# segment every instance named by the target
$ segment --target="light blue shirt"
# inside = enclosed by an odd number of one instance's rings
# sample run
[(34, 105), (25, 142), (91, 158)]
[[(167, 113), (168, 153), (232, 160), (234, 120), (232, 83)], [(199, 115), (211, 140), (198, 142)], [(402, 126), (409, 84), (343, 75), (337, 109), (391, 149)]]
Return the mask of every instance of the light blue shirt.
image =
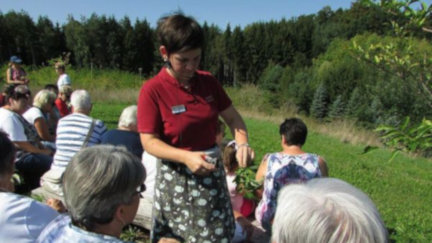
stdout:
[(71, 242), (80, 243), (124, 243), (124, 241), (112, 236), (104, 235), (86, 231), (73, 225), (72, 225), (70, 216), (61, 215), (51, 222), (41, 233), (39, 237), (36, 242), (41, 243), (67, 243)]

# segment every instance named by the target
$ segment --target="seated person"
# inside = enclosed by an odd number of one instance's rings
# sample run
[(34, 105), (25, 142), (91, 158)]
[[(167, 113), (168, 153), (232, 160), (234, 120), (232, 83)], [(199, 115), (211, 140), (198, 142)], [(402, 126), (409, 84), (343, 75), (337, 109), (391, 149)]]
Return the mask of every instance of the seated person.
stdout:
[(264, 229), (270, 231), (273, 218), (277, 203), (276, 199), (279, 191), (284, 185), (294, 183), (301, 183), (316, 177), (328, 176), (326, 163), (319, 155), (303, 152), (302, 147), (306, 141), (307, 133), (307, 128), (303, 121), (297, 118), (291, 118), (285, 120), (280, 126), (281, 143), (282, 151), (265, 155), (258, 169), (256, 176), (256, 181), (263, 181), (263, 189), (262, 198), (257, 207), (255, 213), (255, 217)]
[(313, 179), (304, 184), (288, 185), (280, 190), (278, 198), (278, 204), (275, 215), (272, 230), (272, 242), (277, 243), (294, 242), (317, 243), (357, 242), (380, 243), (388, 242), (388, 234), (385, 226), (374, 204), (365, 193), (344, 181), (333, 178), (321, 178), (317, 179)]
[(53, 159), (52, 156), (52, 151), (41, 144), (40, 139), (34, 127), (23, 118), (22, 115), (28, 108), (28, 103), (31, 99), (31, 95), (30, 91), (26, 85), (9, 85), (6, 89), (6, 96), (7, 104), (0, 108), (0, 129), (6, 133), (17, 148), (17, 154), (15, 162), (15, 166), (17, 170), (24, 179), (24, 184), (18, 185), (16, 189), (20, 192), (27, 192), (39, 186), (40, 177), (50, 168)]
[(44, 229), (38, 238), (38, 242), (92, 242), (124, 242), (119, 237), (124, 227), (131, 223), (137, 211), (141, 192), (145, 190), (143, 183), (145, 178), (145, 170), (140, 160), (123, 148), (110, 145), (98, 145), (91, 147), (85, 148), (76, 154), (66, 168), (62, 179), (65, 204), (70, 216), (59, 216)]
[(6, 80), (7, 84), (21, 84), (28, 85), (29, 83), (29, 79), (27, 78), (27, 74), (21, 65), (22, 61), (19, 57), (15, 56), (11, 56), (7, 71), (6, 72)]
[(69, 106), (70, 100), (71, 95), (73, 91), (70, 85), (64, 85), (59, 88), (59, 91), (57, 99), (55, 100), (55, 104), (59, 112), (61, 117), (63, 117), (70, 114), (71, 112), (71, 110)]
[(89, 117), (92, 106), (90, 95), (86, 90), (75, 90), (71, 96), (71, 102), (73, 113), (60, 119), (58, 123), (56, 141), (56, 150), (51, 168), (42, 178), (42, 188), (45, 190), (58, 196), (57, 199), (61, 199), (62, 194), (60, 178), (66, 167), (76, 153), (85, 147), (92, 146), (96, 144), (100, 144), (102, 136), (106, 131), (106, 127), (102, 121)]
[[(49, 126), (49, 130), (51, 134), (55, 135), (56, 133), (56, 129), (58, 121), (60, 118), (60, 113), (54, 101), (54, 105), (50, 112), (47, 116), (47, 118)], [(57, 98), (59, 94), (59, 91), (57, 85), (51, 84), (46, 84), (44, 87), (44, 89), (52, 92), (55, 93), (55, 96), (57, 100)]]
[(122, 145), (126, 147), (128, 151), (134, 154), (139, 158), (141, 158), (143, 152), (143, 148), (141, 142), (139, 134), (137, 131), (137, 105), (132, 105), (125, 108), (122, 112), (119, 119), (118, 125), (118, 129), (109, 130), (102, 136), (101, 141), (102, 144)]
[(236, 221), (236, 228), (234, 237), (231, 242), (242, 242), (249, 238), (252, 234), (254, 229), (252, 223), (246, 218), (254, 211), (255, 207), (255, 202), (252, 200), (244, 198), (242, 194), (237, 190), (236, 175), (236, 171), (239, 166), (236, 157), (236, 145), (235, 140), (231, 140), (227, 145), (223, 151), (223, 161), (224, 167), (226, 174), (227, 185), (230, 196), (231, 203), (233, 208), (234, 217)]
[(38, 92), (35, 96), (33, 100), (33, 107), (29, 108), (23, 115), (26, 120), (35, 127), (38, 134), (42, 141), (45, 146), (55, 150), (55, 134), (51, 134), (49, 130), (48, 114), (50, 114), (55, 106), (54, 102), (57, 96), (52, 92), (44, 89)]
[(153, 201), (155, 188), (155, 184), (157, 168), (158, 158), (152, 155), (145, 151), (144, 151), (142, 155), (141, 161), (145, 168), (146, 172), (146, 177), (145, 182), (146, 190), (142, 194), (143, 197), (140, 199), (140, 203), (137, 214), (134, 220), (134, 224), (138, 225), (148, 230), (151, 230), (152, 222), (152, 215)]
[(9, 139), (5, 133), (0, 132), (0, 206), (0, 237), (2, 242), (34, 242), (37, 238), (44, 227), (51, 221), (58, 216), (58, 213), (46, 205), (40, 203), (28, 197), (19, 195), (14, 193), (14, 186), (12, 182), (12, 176), (14, 172), (15, 146)]

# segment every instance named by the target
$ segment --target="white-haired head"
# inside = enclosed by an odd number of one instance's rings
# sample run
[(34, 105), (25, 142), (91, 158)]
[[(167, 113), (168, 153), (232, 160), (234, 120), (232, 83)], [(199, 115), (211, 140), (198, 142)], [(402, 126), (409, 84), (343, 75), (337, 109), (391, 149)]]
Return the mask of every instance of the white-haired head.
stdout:
[(379, 243), (388, 241), (388, 234), (383, 222), (374, 204), (367, 195), (353, 186), (341, 180), (333, 178), (318, 178), (310, 181), (305, 184), (294, 184), (286, 186), (279, 192), (276, 211), (272, 229), (272, 241), (276, 243), (296, 242), (313, 243), (326, 242), (326, 243), (349, 242), (358, 242)]
[(33, 100), (33, 106), (42, 109), (48, 104), (52, 105), (55, 101), (56, 97), (56, 95), (54, 92), (44, 89), (42, 90), (40, 90), (35, 96)]
[(92, 106), (90, 95), (88, 91), (84, 90), (77, 90), (73, 92), (71, 96), (71, 103), (74, 112), (78, 112), (87, 114), (90, 113)]
[(137, 107), (136, 105), (133, 105), (126, 107), (122, 112), (119, 119), (118, 126), (120, 128), (126, 128), (132, 130), (136, 130), (137, 122)]

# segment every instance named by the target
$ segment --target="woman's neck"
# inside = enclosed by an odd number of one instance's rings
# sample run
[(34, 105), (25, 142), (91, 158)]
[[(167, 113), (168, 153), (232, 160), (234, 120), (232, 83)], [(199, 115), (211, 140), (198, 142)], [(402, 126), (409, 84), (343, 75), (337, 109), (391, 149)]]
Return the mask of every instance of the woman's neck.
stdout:
[(301, 146), (297, 145), (282, 145), (282, 153), (286, 154), (295, 155), (303, 154), (305, 153), (301, 148)]

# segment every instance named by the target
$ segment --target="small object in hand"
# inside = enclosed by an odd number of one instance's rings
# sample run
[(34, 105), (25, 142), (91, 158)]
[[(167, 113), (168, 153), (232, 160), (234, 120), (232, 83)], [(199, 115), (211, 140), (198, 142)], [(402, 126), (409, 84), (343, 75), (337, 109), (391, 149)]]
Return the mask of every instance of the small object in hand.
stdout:
[(202, 159), (209, 163), (216, 165), (217, 162), (217, 158), (213, 158), (209, 156), (205, 155), (201, 155)]

